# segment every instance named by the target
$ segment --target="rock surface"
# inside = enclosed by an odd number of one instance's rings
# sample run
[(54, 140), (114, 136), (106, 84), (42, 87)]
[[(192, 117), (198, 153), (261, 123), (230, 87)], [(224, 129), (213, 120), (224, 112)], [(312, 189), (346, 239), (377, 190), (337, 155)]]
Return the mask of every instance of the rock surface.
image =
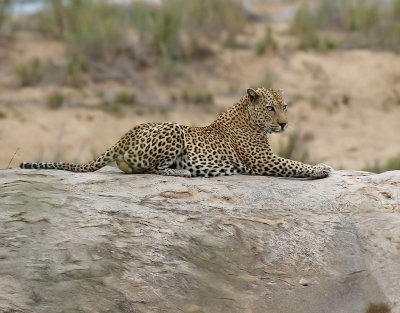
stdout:
[(253, 176), (238, 176), (215, 178), (185, 178), (148, 175), (126, 175), (108, 166), (99, 172), (82, 174), (58, 171), (12, 170), (0, 171), (0, 312), (168, 312), (313, 313), (363, 313), (370, 302), (385, 302), (391, 305), (393, 313), (400, 312), (400, 170), (376, 175), (363, 172), (338, 171), (328, 178), (320, 180), (306, 180)]

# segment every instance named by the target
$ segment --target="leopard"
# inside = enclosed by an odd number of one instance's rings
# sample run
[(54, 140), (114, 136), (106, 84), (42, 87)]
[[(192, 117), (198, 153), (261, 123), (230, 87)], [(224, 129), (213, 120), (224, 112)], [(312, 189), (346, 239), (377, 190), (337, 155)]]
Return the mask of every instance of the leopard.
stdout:
[(21, 163), (20, 167), (24, 169), (54, 169), (77, 172), (91, 172), (96, 171), (114, 161), (121, 171), (131, 174), (155, 174), (171, 176), (192, 177), (211, 177), (237, 174), (303, 178), (317, 179), (327, 177), (333, 172), (333, 168), (323, 163), (312, 165), (281, 157), (273, 153), (269, 138), (270, 134), (283, 132), (287, 128), (288, 120), (287, 116), (288, 104), (285, 102), (282, 89), (260, 87), (255, 89), (248, 88), (246, 94), (230, 108), (220, 114), (218, 118), (209, 125), (200, 127), (186, 126), (174, 122), (152, 123), (146, 123), (135, 126), (130, 130), (114, 145), (94, 160), (81, 164), (59, 162), (55, 163)]

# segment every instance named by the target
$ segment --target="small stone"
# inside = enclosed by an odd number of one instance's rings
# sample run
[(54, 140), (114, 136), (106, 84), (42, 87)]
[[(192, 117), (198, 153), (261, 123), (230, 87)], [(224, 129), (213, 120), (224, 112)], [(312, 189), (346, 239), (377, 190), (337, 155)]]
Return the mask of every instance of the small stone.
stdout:
[(305, 278), (301, 278), (299, 281), (299, 284), (303, 286), (309, 286), (310, 284), (310, 280)]

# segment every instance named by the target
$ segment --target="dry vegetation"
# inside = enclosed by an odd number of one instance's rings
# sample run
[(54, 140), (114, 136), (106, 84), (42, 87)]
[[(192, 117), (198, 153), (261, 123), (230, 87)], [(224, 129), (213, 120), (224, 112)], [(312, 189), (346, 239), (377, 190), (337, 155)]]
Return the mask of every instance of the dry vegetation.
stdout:
[(48, 38), (53, 38), (61, 40), (65, 43), (66, 53), (69, 61), (83, 69), (90, 67), (93, 62), (101, 62), (109, 65), (116, 58), (125, 57), (137, 65), (147, 66), (158, 65), (163, 66), (172, 62), (183, 62), (203, 57), (211, 53), (209, 44), (210, 42), (225, 46), (235, 45), (236, 36), (241, 32), (243, 20), (240, 2), (236, 0), (195, 0), (191, 1), (177, 0), (166, 0), (161, 6), (146, 2), (136, 1), (131, 4), (117, 5), (104, 1), (72, 1), (70, 5), (63, 5), (62, 0), (51, 0), (45, 10), (38, 13), (32, 22), (39, 33)]
[(390, 313), (391, 311), (390, 307), (388, 304), (384, 303), (370, 303), (366, 311), (366, 313)]
[[(394, 0), (382, 3), (377, 1), (353, 0), (348, 1), (342, 0), (337, 1), (327, 0), (322, 0), (318, 5), (310, 6), (306, 1), (297, 11), (291, 26), (291, 32), (295, 35), (299, 37), (299, 49), (313, 49), (321, 51), (334, 49), (338, 46), (346, 48), (363, 48), (391, 50), (400, 53), (400, 0)], [(339, 31), (343, 36), (337, 42), (329, 36), (329, 31)]]
[(11, 15), (12, 1), (0, 1), (0, 118), (1, 168), (6, 167), (13, 153), (20, 147), (11, 166), (21, 161), (62, 159), (85, 161), (93, 157), (93, 151), (100, 152), (112, 144), (133, 125), (147, 121), (174, 121), (191, 125), (203, 125), (212, 121), (218, 113), (239, 99), (247, 87), (283, 87), (290, 106), (290, 126), (286, 134), (272, 137), (278, 154), (306, 162), (324, 161), (338, 168), (366, 169), (379, 172), (391, 169), (400, 169), (399, 149), (394, 143), (400, 130), (396, 117), (400, 112), (400, 50), (400, 0), (384, 2), (355, 0), (349, 1), (320, 0), (309, 4), (298, 1), (283, 1), (277, 4), (259, 3), (245, 9), (240, 0), (164, 0), (161, 5), (140, 1), (117, 4), (105, 1), (77, 0), (67, 5), (62, 0), (45, 0), (44, 9), (34, 14), (15, 17)]

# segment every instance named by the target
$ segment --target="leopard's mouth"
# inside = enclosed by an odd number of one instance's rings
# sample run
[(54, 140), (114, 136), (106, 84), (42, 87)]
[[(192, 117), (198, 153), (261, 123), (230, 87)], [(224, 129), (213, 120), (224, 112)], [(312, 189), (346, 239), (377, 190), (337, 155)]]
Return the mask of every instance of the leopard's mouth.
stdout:
[(280, 133), (284, 131), (284, 129), (283, 129), (279, 126), (273, 126), (269, 128), (271, 133), (273, 132), (274, 133)]
[(274, 125), (264, 128), (264, 131), (269, 134), (275, 133), (279, 133), (283, 132), (286, 127), (283, 129), (282, 130), (281, 126), (277, 125)]

